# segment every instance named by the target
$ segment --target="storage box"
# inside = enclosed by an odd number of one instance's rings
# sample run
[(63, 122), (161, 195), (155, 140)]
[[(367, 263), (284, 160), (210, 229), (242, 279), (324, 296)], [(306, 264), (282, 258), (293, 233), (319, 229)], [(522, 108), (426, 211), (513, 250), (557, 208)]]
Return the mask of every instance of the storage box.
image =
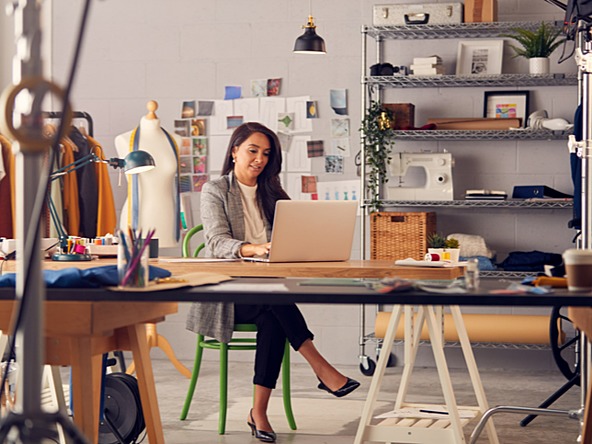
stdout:
[(468, 23), (477, 22), (497, 22), (497, 0), (465, 0), (464, 9), (464, 21)]
[(436, 124), (436, 129), (443, 130), (508, 130), (511, 128), (522, 128), (522, 118), (429, 118), (427, 121), (428, 124)]
[(462, 22), (463, 16), (463, 3), (423, 3), (421, 4), (392, 4), (374, 5), (373, 10), (373, 25), (378, 26), (405, 26), (425, 24), (457, 24)]
[(392, 113), (391, 128), (396, 130), (400, 130), (407, 129), (415, 127), (414, 117), (414, 113), (415, 109), (414, 105), (410, 103), (395, 103), (393, 104), (383, 104), (382, 106), (387, 109)]
[(422, 261), (427, 250), (427, 237), (436, 231), (436, 213), (432, 212), (374, 212), (370, 216), (371, 259), (388, 260), (396, 260), (410, 258)]

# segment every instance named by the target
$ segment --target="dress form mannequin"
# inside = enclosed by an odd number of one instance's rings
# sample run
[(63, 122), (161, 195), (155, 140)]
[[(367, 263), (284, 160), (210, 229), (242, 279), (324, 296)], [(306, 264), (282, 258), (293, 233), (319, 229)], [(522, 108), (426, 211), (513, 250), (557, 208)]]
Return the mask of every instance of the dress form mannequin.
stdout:
[[(147, 105), (148, 113), (141, 118), (139, 126), (139, 149), (150, 153), (154, 158), (156, 165), (154, 169), (137, 175), (138, 181), (138, 212), (137, 229), (141, 229), (145, 233), (152, 228), (156, 228), (155, 237), (159, 239), (159, 247), (164, 248), (174, 247), (178, 245), (177, 233), (178, 225), (178, 218), (176, 178), (178, 167), (178, 159), (167, 137), (161, 128), (160, 121), (155, 113), (158, 105), (155, 101), (149, 101)], [(115, 146), (119, 157), (124, 158), (130, 152), (133, 130), (120, 135), (115, 138)], [(128, 199), (126, 199), (121, 212), (120, 221), (120, 228), (125, 231), (132, 222)], [(178, 135), (169, 133), (179, 146), (181, 140)]]
[[(170, 142), (160, 126), (160, 121), (155, 114), (158, 104), (154, 101), (149, 101), (147, 105), (148, 113), (141, 118), (139, 126), (140, 133), (138, 148), (151, 154), (155, 160), (156, 168), (137, 175), (138, 179), (139, 198), (138, 205), (138, 223), (137, 228), (145, 233), (152, 228), (156, 228), (155, 237), (159, 239), (159, 248), (166, 248), (174, 247), (178, 245), (177, 235), (178, 219), (176, 176), (178, 169), (178, 153), (173, 152)], [(177, 359), (169, 342), (156, 331), (156, 324), (149, 323), (145, 326), (149, 347), (160, 347), (180, 373), (189, 379), (192, 373)], [(130, 151), (130, 144), (134, 130), (119, 135), (115, 139), (115, 146), (119, 157), (124, 158)], [(125, 231), (131, 223), (128, 198), (126, 199), (120, 216), (120, 228)], [(181, 141), (179, 135), (169, 133), (179, 147)], [(135, 366), (133, 362), (126, 373), (133, 373)]]

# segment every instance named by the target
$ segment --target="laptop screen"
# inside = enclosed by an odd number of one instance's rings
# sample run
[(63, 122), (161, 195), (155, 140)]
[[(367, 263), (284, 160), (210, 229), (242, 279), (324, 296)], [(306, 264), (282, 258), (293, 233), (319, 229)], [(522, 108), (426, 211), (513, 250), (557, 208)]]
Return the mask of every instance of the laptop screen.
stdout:
[(350, 259), (357, 216), (358, 201), (309, 201), (281, 200), (276, 203), (274, 223), (271, 241), (271, 249), (268, 262), (304, 262), (327, 261), (342, 261)]

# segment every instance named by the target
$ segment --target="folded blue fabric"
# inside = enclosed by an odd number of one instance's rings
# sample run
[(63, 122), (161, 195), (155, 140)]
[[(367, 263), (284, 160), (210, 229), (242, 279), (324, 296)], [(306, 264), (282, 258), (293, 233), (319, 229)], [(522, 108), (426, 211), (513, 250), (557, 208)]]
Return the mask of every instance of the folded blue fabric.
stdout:
[[(118, 285), (118, 274), (116, 265), (107, 265), (87, 269), (69, 268), (58, 270), (44, 270), (44, 280), (48, 288), (98, 288), (104, 286), (114, 286)], [(149, 279), (163, 278), (171, 276), (171, 272), (162, 268), (153, 266), (149, 266)], [(0, 287), (15, 287), (16, 281), (16, 273), (9, 273), (4, 275), (0, 276)]]

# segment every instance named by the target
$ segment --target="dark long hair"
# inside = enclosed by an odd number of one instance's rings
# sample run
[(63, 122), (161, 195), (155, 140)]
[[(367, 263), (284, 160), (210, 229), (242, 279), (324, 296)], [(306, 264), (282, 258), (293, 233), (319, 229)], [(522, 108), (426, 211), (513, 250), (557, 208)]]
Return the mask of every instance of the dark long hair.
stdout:
[(262, 124), (255, 122), (245, 122), (235, 129), (230, 139), (225, 159), (222, 170), (222, 174), (226, 175), (233, 171), (234, 167), (232, 156), (233, 148), (237, 147), (243, 143), (254, 133), (260, 133), (267, 137), (270, 144), (270, 151), (268, 161), (265, 167), (257, 179), (257, 201), (267, 220), (272, 226), (274, 216), (276, 200), (290, 199), (282, 187), (279, 176), (281, 171), (282, 157), (281, 146), (277, 135), (271, 130)]

